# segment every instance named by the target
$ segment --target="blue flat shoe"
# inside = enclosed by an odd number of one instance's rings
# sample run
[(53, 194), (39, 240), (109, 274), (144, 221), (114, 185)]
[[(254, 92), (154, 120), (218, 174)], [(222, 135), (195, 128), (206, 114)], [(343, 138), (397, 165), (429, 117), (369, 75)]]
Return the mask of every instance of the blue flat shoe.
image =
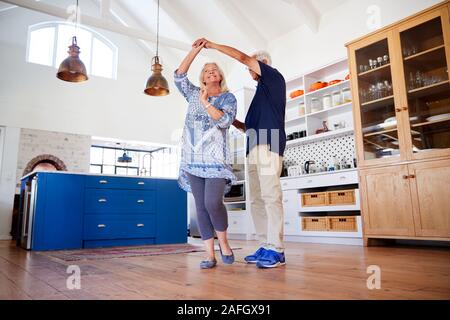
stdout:
[(200, 266), (201, 269), (210, 269), (215, 267), (217, 263), (217, 260), (215, 259), (213, 260), (207, 260), (201, 261)]
[(220, 245), (219, 246), (219, 247), (223, 263), (226, 264), (233, 264), (235, 260), (234, 254), (232, 250), (230, 247), (230, 249), (232, 252), (232, 254), (230, 255), (224, 255), (222, 252)]

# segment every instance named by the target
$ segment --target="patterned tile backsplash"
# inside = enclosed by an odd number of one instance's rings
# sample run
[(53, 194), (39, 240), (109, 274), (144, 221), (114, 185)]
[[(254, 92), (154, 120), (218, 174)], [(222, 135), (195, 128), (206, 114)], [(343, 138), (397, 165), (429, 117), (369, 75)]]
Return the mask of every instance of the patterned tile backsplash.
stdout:
[(334, 163), (334, 155), (341, 162), (344, 157), (347, 163), (353, 165), (353, 160), (356, 156), (355, 151), (355, 141), (354, 134), (352, 133), (347, 135), (343, 136), (310, 143), (286, 149), (284, 156), (284, 161), (286, 166), (302, 165), (309, 160), (315, 161), (319, 165), (323, 163), (327, 165)]

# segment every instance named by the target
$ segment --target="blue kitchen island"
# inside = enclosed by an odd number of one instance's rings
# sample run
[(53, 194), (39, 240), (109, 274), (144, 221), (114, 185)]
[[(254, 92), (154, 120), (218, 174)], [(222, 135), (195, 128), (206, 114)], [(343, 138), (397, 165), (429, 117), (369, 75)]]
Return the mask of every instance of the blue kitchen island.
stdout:
[(21, 179), (21, 196), (18, 245), (29, 250), (55, 250), (137, 245), (187, 243), (187, 197), (185, 192), (178, 187), (177, 180), (160, 178), (112, 176), (61, 172), (34, 172)]

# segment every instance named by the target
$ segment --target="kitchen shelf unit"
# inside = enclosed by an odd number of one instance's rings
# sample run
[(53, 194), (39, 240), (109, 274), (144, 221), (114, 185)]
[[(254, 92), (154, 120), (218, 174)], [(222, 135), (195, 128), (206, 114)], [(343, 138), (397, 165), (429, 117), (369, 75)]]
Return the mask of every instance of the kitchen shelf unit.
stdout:
[[(365, 245), (369, 245), (375, 239), (400, 239), (450, 241), (450, 210), (447, 205), (450, 194), (450, 119), (444, 116), (450, 113), (450, 85), (448, 71), (450, 63), (450, 2), (446, 0), (417, 14), (347, 44), (350, 66), (353, 100), (353, 111), (355, 122), (355, 136), (357, 151)], [(361, 65), (367, 64), (368, 59), (388, 53), (391, 63), (380, 71), (392, 84), (393, 96), (367, 102), (363, 100), (363, 93), (374, 79), (370, 75), (378, 72), (358, 73)], [(373, 132), (374, 124), (377, 131)]]
[[(314, 98), (318, 98), (321, 105), (323, 96), (337, 91), (341, 92), (344, 88), (350, 88), (350, 81), (344, 79), (348, 74), (348, 59), (340, 59), (323, 67), (314, 70), (286, 81), (287, 95), (286, 120), (286, 134), (288, 135), (294, 132), (305, 131), (307, 136), (293, 140), (287, 141), (287, 148), (334, 137), (338, 137), (353, 132), (352, 105), (352, 101), (341, 101), (341, 104), (327, 108), (313, 112), (311, 100)], [(311, 85), (317, 81), (328, 82), (333, 80), (342, 80), (341, 82), (313, 91), (308, 91)], [(289, 98), (289, 93), (299, 89), (304, 90), (305, 94), (299, 97), (292, 99)], [(327, 121), (329, 131), (320, 134), (316, 134), (316, 130), (323, 128), (323, 121)], [(345, 128), (340, 127), (334, 128), (334, 124), (340, 123), (345, 123)], [(305, 114), (300, 113), (300, 105), (304, 105)]]

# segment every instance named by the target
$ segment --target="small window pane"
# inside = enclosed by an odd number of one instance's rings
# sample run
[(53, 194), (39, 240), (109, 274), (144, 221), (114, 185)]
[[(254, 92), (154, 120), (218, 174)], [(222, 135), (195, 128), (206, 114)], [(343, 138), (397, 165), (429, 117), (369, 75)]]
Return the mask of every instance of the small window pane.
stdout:
[(30, 34), (29, 48), (28, 57), (28, 62), (51, 66), (53, 65), (53, 54), (54, 44), (55, 30), (54, 26), (49, 28), (44, 28), (32, 31)]
[(127, 175), (127, 168), (121, 167), (116, 167), (116, 174), (119, 175)]
[(101, 166), (95, 165), (91, 165), (90, 168), (90, 173), (99, 173), (100, 175), (101, 171)]
[(93, 164), (102, 164), (103, 160), (103, 148), (93, 147), (91, 148), (90, 159), (90, 163)]
[(113, 78), (114, 77), (113, 73), (114, 53), (112, 49), (104, 43), (94, 37), (93, 41), (92, 56), (92, 74), (98, 76), (109, 78)]
[(116, 162), (116, 150), (112, 149), (104, 149), (104, 154), (103, 163), (109, 165), (114, 165)]
[(103, 172), (101, 173), (106, 174), (115, 174), (115, 166), (110, 166), (104, 165), (103, 168)]

